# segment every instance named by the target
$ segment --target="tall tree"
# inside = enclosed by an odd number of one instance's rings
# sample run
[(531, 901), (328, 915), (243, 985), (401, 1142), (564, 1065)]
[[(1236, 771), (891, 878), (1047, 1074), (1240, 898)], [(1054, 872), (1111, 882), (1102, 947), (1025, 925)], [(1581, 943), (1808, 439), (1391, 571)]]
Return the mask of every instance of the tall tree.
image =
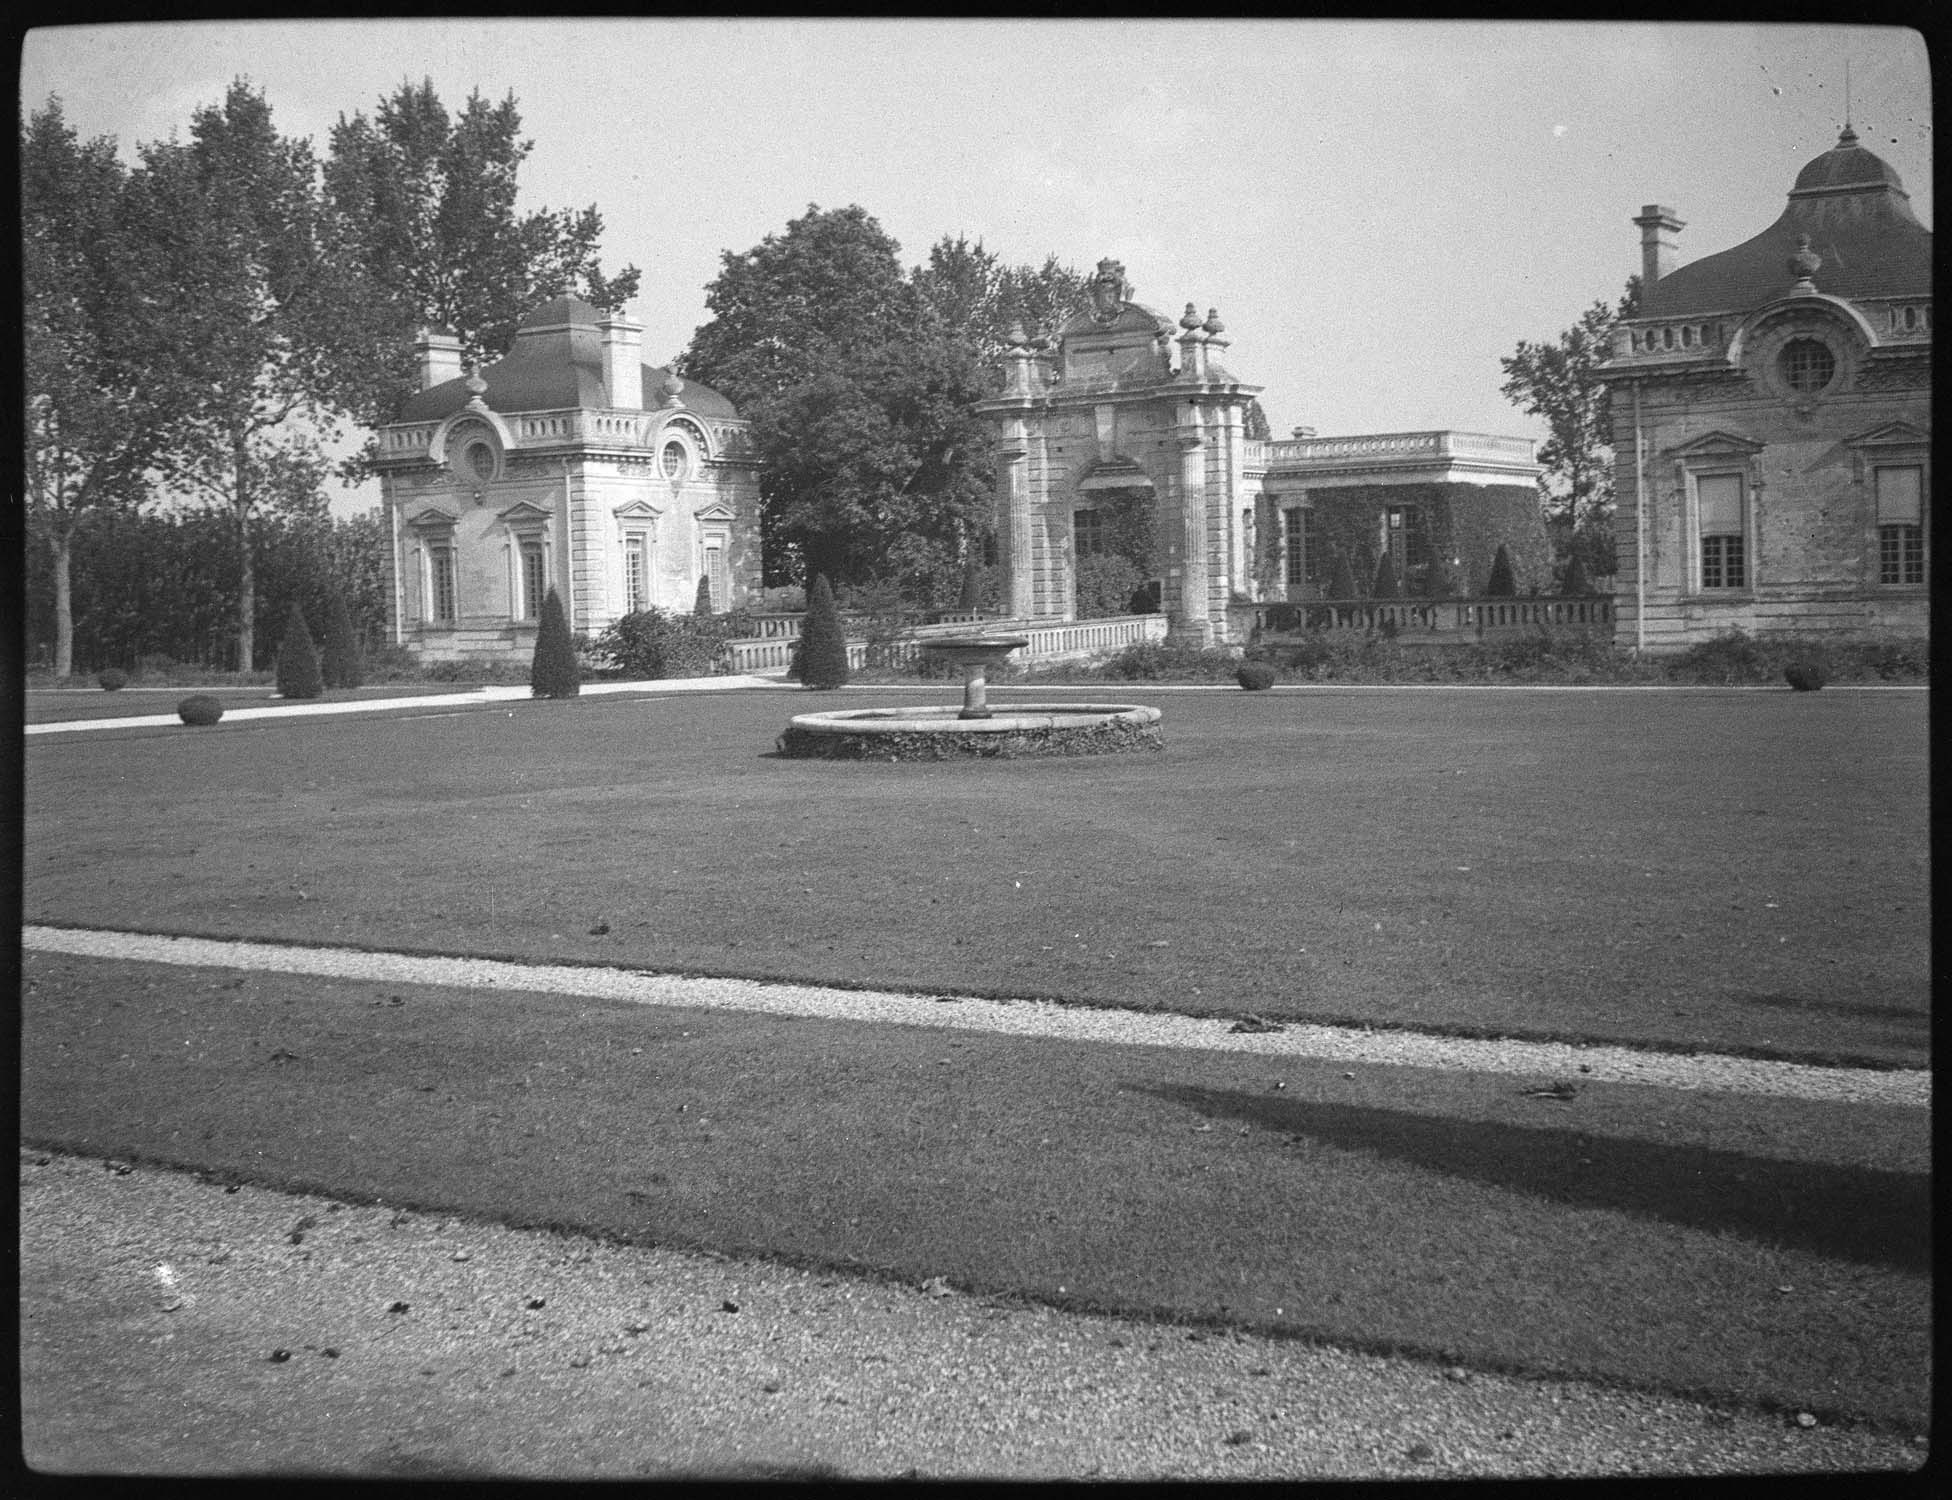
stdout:
[(1539, 449), (1541, 506), (1547, 523), (1570, 549), (1577, 538), (1589, 538), (1605, 532), (1614, 501), (1609, 388), (1596, 378), (1597, 367), (1608, 357), (1614, 324), (1634, 315), (1639, 303), (1640, 277), (1631, 277), (1617, 305), (1597, 301), (1570, 327), (1546, 344), (1521, 341), (1513, 355), (1500, 360), (1506, 379), (1501, 392), (1529, 415), (1544, 417), (1550, 433)]
[(144, 496), (144, 477), (161, 445), (176, 387), (165, 370), (145, 369), (134, 355), (142, 342), (135, 328), (153, 288), (141, 271), (142, 244), (125, 231), (127, 179), (110, 138), (80, 142), (55, 98), (22, 124), (20, 139), (23, 312), (24, 472), (29, 535), (46, 551), (53, 599), (55, 673), (71, 675), (74, 658), (73, 552), (78, 534), (106, 509), (136, 507)]
[(140, 352), (148, 368), (172, 367), (193, 394), (172, 431), (162, 466), (172, 485), (229, 516), (238, 561), (237, 666), (252, 670), (257, 652), (253, 525), (262, 508), (282, 494), (314, 494), (326, 467), (320, 444), (337, 433), (339, 412), (350, 399), (343, 373), (352, 365), (362, 332), (363, 281), (326, 237), (310, 143), (277, 135), (265, 96), (241, 80), (230, 86), (223, 103), (194, 111), (189, 140), (146, 144), (130, 184), (131, 222), (161, 262), (160, 316), (148, 321), (155, 343)]
[(992, 505), (987, 433), (973, 407), (995, 388), (998, 363), (1016, 321), (1049, 333), (1084, 302), (1084, 279), (1049, 258), (1042, 267), (1015, 267), (963, 237), (938, 241), (925, 264), (904, 275), (896, 242), (859, 206), (824, 211), (816, 206), (747, 253), (727, 253), (707, 299), (714, 318), (698, 330), (680, 362), (682, 372), (720, 389), (746, 410), (762, 460), (762, 525), (769, 575), (776, 580), (825, 574), (837, 585), (858, 587), (872, 580), (897, 583), (910, 599), (950, 604), (979, 560)]
[(521, 117), (513, 94), (493, 104), (476, 91), (452, 117), (427, 79), (417, 85), (404, 83), (373, 110), (338, 119), (323, 170), (323, 190), (336, 235), (372, 286), (362, 419), (386, 421), (416, 386), (413, 347), (423, 327), (443, 327), (459, 339), (470, 364), (498, 356), (508, 346), (523, 315), (549, 297), (572, 292), (603, 308), (619, 308), (636, 295), (641, 273), (632, 265), (609, 277), (597, 256), (604, 223), (598, 209), (518, 211), (519, 173), (534, 144), (521, 136)]
[(829, 211), (810, 204), (808, 212), (745, 253), (723, 252), (721, 272), (706, 290), (711, 319), (697, 330), (679, 361), (679, 373), (719, 389), (750, 416), (812, 376), (847, 369), (862, 351), (910, 335), (915, 329), (915, 299), (900, 266), (898, 244), (858, 205)]

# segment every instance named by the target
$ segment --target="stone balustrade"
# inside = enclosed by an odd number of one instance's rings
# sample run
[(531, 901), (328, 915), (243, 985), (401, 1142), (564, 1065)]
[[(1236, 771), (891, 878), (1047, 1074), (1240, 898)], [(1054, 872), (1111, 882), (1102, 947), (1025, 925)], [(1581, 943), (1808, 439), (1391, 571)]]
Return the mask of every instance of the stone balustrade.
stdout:
[[(1115, 651), (1140, 640), (1162, 638), (1167, 632), (1167, 618), (1157, 614), (1062, 622), (999, 619), (969, 613), (937, 616), (931, 624), (913, 626), (890, 640), (873, 641), (851, 636), (847, 643), (850, 669), (898, 665), (917, 656), (931, 635), (966, 635), (972, 621), (991, 633), (1027, 636), (1030, 643), (1011, 658), (1016, 661), (1054, 658), (1077, 654)], [(790, 664), (802, 616), (760, 616), (769, 633), (726, 643), (729, 670), (742, 675), (783, 670)], [(858, 627), (861, 621), (846, 622)]]
[(1671, 354), (1692, 358), (1725, 352), (1729, 329), (1720, 319), (1695, 319), (1647, 323), (1629, 323), (1616, 328), (1613, 339), (1613, 357), (1644, 357)]
[(1534, 460), (1534, 442), (1529, 439), (1447, 430), (1405, 432), (1277, 440), (1266, 443), (1266, 461), (1270, 466), (1287, 467), (1354, 460), (1490, 460), (1531, 464)]
[(1325, 600), (1296, 603), (1263, 603), (1239, 606), (1241, 628), (1266, 634), (1383, 632), (1407, 639), (1476, 638), (1513, 632), (1600, 629), (1610, 632), (1615, 618), (1611, 595), (1574, 596), (1470, 597), (1449, 599)]

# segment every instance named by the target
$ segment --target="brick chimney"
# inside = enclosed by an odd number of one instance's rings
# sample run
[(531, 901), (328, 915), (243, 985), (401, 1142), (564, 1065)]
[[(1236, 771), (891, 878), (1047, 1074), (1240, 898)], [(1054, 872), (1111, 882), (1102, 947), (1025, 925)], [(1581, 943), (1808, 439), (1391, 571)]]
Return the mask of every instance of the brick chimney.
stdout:
[(424, 328), (416, 347), (420, 372), (420, 388), (424, 390), (461, 376), (463, 372), (461, 341), (445, 329)]
[(1643, 289), (1652, 285), (1675, 269), (1677, 262), (1677, 249), (1675, 237), (1685, 225), (1670, 208), (1655, 203), (1643, 207), (1640, 215), (1632, 221), (1641, 228), (1642, 271), (1641, 276)]
[(605, 315), (598, 325), (601, 332), (604, 385), (610, 407), (614, 409), (641, 410), (644, 404), (641, 355), (642, 326), (631, 321), (622, 309), (617, 309)]

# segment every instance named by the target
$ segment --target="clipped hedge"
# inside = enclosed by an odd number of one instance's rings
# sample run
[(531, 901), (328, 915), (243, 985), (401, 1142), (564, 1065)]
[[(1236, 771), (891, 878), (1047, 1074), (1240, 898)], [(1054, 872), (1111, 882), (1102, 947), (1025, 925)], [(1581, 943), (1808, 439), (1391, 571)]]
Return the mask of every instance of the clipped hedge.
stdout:
[(1246, 691), (1264, 691), (1272, 688), (1278, 677), (1277, 669), (1264, 660), (1252, 660), (1243, 663), (1238, 667), (1235, 674), (1240, 686)]
[(192, 726), (206, 726), (216, 724), (222, 717), (224, 710), (222, 704), (215, 698), (208, 695), (193, 695), (180, 701), (177, 707), (178, 714), (184, 724)]
[(111, 668), (103, 671), (97, 677), (98, 686), (105, 691), (117, 691), (127, 686), (129, 678), (126, 673), (118, 669)]

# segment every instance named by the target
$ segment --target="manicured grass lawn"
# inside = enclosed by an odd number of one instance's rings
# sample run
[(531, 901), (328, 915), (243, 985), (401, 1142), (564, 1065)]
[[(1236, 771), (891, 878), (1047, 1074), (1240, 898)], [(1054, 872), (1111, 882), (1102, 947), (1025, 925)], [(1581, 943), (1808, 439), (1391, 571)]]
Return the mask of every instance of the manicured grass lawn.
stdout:
[[(1081, 696), (1163, 706), (1164, 754), (1061, 761), (878, 765), (777, 760), (771, 742), (794, 711), (890, 704), (887, 693), (761, 693), (513, 703), (443, 716), (269, 721), (39, 738), (26, 742), (25, 915), (31, 921), (602, 963), (936, 991), (1045, 996), (1202, 1013), (1230, 1012), (1921, 1065), (1929, 1058), (1926, 700), (1924, 693), (1181, 692), (1094, 687)], [(995, 701), (1054, 696), (1048, 688), (996, 691)], [(919, 684), (914, 701), (943, 701), (953, 688)]]
[(1564, 1104), (1525, 1096), (1526, 1078), (1258, 1059), (487, 992), (370, 984), (28, 954), (23, 1017), (22, 1137), (39, 1144), (199, 1168), (222, 1177), (639, 1241), (714, 1247), (1085, 1306), (1218, 1321), (1502, 1369), (1566, 1374), (1920, 1427), (1929, 1411), (1929, 1122), (1924, 1112), (1592, 1084)]

